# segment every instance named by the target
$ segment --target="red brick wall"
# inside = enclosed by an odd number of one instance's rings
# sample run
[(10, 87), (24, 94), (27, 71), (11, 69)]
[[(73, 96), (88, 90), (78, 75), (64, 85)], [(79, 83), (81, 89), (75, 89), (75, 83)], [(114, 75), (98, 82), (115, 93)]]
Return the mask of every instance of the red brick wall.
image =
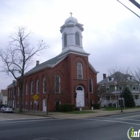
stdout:
[[(60, 99), (62, 104), (65, 103), (70, 103), (75, 104), (75, 94), (76, 88), (79, 84), (80, 85), (84, 87), (85, 95), (85, 105), (88, 106), (89, 106), (89, 102), (91, 99), (94, 100), (95, 103), (96, 101), (95, 95), (97, 82), (96, 73), (93, 72), (89, 66), (88, 61), (88, 57), (86, 56), (82, 56), (75, 54), (68, 54), (68, 56), (62, 61), (53, 68), (48, 68), (27, 76), (25, 78), (24, 88), (23, 101), (23, 106), (25, 109), (25, 102), (28, 101), (28, 109), (30, 109), (30, 103), (31, 99), (33, 102), (33, 95), (36, 94), (36, 80), (39, 79), (39, 83), (40, 87), (38, 97), (39, 95), (39, 110), (42, 110), (42, 101), (44, 98), (48, 98), (48, 93), (53, 89), (54, 77), (56, 74), (60, 75), (61, 79), (61, 92), (63, 93), (52, 93), (49, 99), (49, 104), (48, 109), (50, 110), (54, 110), (55, 108), (55, 101), (59, 99)], [(83, 79), (77, 79), (77, 63), (80, 62), (81, 62), (83, 66)], [(47, 82), (47, 94), (44, 94), (42, 84), (43, 86), (43, 77), (46, 76)], [(89, 93), (89, 78), (92, 78), (93, 80), (93, 87), (94, 91), (93, 93)], [(32, 80), (34, 83), (34, 93), (32, 96), (30, 93), (31, 89), (29, 88), (31, 87), (30, 84)], [(26, 82), (28, 82), (28, 95), (26, 95)], [(19, 100), (19, 96), (17, 96), (17, 100)], [(10, 100), (10, 98), (7, 99)]]

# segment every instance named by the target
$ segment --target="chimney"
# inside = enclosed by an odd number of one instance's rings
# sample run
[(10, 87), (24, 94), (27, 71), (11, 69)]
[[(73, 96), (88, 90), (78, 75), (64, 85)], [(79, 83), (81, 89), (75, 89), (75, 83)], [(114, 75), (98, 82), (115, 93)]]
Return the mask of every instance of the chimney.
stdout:
[(106, 77), (106, 74), (103, 74), (103, 79), (107, 78)]
[(37, 67), (39, 65), (39, 61), (37, 59), (36, 64)]

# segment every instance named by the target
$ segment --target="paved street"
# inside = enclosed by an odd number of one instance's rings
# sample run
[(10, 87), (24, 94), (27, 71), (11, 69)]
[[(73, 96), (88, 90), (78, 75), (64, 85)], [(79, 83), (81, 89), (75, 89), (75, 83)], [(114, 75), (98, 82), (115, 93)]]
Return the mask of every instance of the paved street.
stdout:
[[(132, 127), (136, 130), (140, 130), (140, 112), (135, 112), (137, 113), (128, 113), (101, 117), (97, 117), (81, 119), (55, 119), (51, 118), (35, 119), (29, 119), (6, 121), (0, 121), (0, 140), (128, 140), (127, 136), (127, 132), (130, 127)], [(137, 138), (132, 138), (135, 139)]]

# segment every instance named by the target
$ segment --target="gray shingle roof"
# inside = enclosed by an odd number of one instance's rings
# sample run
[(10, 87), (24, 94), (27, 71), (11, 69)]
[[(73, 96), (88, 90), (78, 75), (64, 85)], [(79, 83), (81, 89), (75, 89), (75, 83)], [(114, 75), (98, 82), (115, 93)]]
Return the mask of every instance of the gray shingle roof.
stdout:
[[(9, 88), (13, 87), (13, 81), (11, 84), (6, 87)], [(17, 81), (15, 81), (15, 87), (17, 85)]]
[[(136, 80), (135, 79), (129, 80), (128, 77), (132, 77), (132, 76), (128, 74), (124, 74), (120, 72), (116, 72), (110, 76), (107, 77), (99, 82), (98, 81), (98, 85), (109, 84), (109, 85), (113, 84), (114, 86), (115, 82), (119, 81), (117, 82), (124, 82), (125, 81), (131, 83), (136, 83)], [(110, 81), (109, 81), (109, 77), (112, 77), (114, 79)]]
[(26, 73), (25, 74), (26, 77), (28, 75), (34, 73), (43, 69), (47, 67), (53, 67), (61, 61), (68, 55), (65, 54), (61, 54), (51, 59), (40, 64), (36, 66)]

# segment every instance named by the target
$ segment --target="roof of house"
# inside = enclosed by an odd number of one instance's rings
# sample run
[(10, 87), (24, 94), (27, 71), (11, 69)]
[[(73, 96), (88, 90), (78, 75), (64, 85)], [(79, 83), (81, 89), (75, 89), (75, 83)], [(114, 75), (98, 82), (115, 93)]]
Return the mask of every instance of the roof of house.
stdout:
[(1, 94), (4, 96), (7, 96), (8, 92), (7, 90), (1, 90)]
[[(112, 76), (109, 76), (99, 82), (98, 81), (98, 85), (108, 84), (111, 85), (111, 84), (114, 85), (116, 81), (117, 83), (121, 82), (120, 83), (126, 82), (135, 83), (137, 82), (136, 79), (131, 79), (133, 80), (128, 79), (128, 77), (133, 77), (129, 74), (124, 74), (120, 72), (115, 72), (115, 73), (111, 75)], [(114, 79), (110, 81), (109, 82), (109, 78), (111, 77)]]

